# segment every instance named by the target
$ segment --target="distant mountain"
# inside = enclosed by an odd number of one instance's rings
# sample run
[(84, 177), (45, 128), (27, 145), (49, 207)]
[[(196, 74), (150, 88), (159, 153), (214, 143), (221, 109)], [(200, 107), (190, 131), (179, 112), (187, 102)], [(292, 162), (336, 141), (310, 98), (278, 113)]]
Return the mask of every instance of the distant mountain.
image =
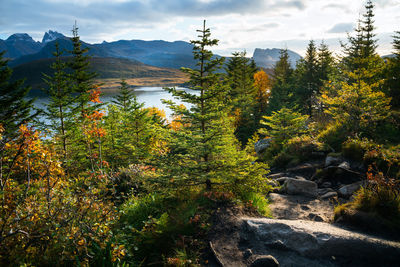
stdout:
[[(18, 65), (30, 62), (41, 59), (53, 58), (53, 53), (55, 50), (55, 43), (57, 42), (61, 51), (71, 51), (73, 48), (72, 41), (68, 38), (59, 39), (52, 41), (48, 41), (39, 52), (32, 54), (22, 56), (14, 60), (10, 61), (9, 65), (12, 67), (18, 66)], [(108, 57), (108, 53), (92, 45), (82, 42), (82, 48), (89, 48), (89, 55), (94, 56), (104, 57)], [(69, 55), (66, 52), (65, 55)]]
[[(93, 57), (90, 60), (91, 71), (98, 73), (96, 79), (102, 80), (107, 79), (114, 79), (118, 82), (122, 78), (126, 79), (145, 78), (153, 80), (157, 83), (162, 83), (167, 80), (173, 81), (174, 80), (187, 80), (187, 76), (179, 70), (166, 68), (161, 68), (147, 65), (137, 61), (127, 59), (115, 58), (109, 58)], [(43, 80), (43, 74), (52, 75), (52, 71), (50, 65), (54, 62), (54, 58), (46, 58), (25, 63), (14, 67), (12, 79), (15, 80), (25, 78), (25, 84), (30, 86), (35, 90), (43, 88), (46, 86)], [(63, 60), (67, 60), (71, 57), (67, 57)]]
[[(181, 67), (195, 67), (195, 62), (193, 58), (192, 51), (193, 46), (189, 43), (182, 41), (169, 42), (160, 40), (154, 41), (132, 40), (122, 40), (114, 42), (104, 42), (100, 44), (89, 44), (82, 41), (82, 47), (85, 47), (89, 48), (89, 55), (96, 57), (111, 57), (137, 60), (146, 64), (160, 67), (175, 68), (179, 69)], [(55, 42), (59, 43), (61, 49), (68, 51), (72, 50), (72, 43), (69, 39), (59, 33), (51, 35), (55, 32), (48, 31), (50, 33), (46, 33), (43, 39), (43, 46), (41, 50), (36, 53), (22, 56), (10, 62), (10, 66), (15, 66), (35, 60), (47, 58), (52, 58), (52, 54), (55, 49)], [(54, 38), (59, 38), (55, 41)]]
[(190, 43), (182, 41), (169, 42), (160, 40), (151, 41), (135, 40), (120, 40), (120, 41), (98, 44), (92, 46), (108, 53), (106, 55), (112, 57), (134, 59), (153, 66), (173, 68), (188, 67), (194, 68), (195, 62), (193, 59), (192, 51), (193, 47)]
[(49, 31), (45, 33), (42, 40), (42, 44), (48, 43), (49, 42), (54, 41), (58, 39), (62, 39), (67, 38), (62, 34), (55, 31), (49, 30)]
[[(253, 58), (257, 66), (265, 68), (273, 68), (278, 60), (279, 60), (280, 54), (281, 49), (276, 48), (268, 49), (269, 48), (265, 49), (256, 48), (253, 54)], [(300, 55), (293, 51), (289, 50), (288, 49), (289, 60), (292, 67), (295, 67), (298, 60), (302, 58)]]
[(4, 56), (8, 58), (17, 58), (24, 55), (31, 54), (39, 52), (42, 47), (42, 44), (33, 40), (32, 37), (25, 33), (17, 33), (8, 37), (8, 39), (4, 40), (0, 40), (0, 50), (3, 51), (5, 50), (6, 52)]

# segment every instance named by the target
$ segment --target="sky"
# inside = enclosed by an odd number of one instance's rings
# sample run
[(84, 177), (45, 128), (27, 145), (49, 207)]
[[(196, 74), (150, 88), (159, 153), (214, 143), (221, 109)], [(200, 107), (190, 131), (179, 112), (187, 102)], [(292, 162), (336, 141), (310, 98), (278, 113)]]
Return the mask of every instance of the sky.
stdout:
[[(227, 57), (234, 51), (246, 51), (250, 57), (255, 48), (288, 48), (303, 55), (310, 38), (319, 43), (323, 40), (335, 52), (340, 53), (340, 41), (347, 42), (347, 33), (351, 34), (358, 20), (364, 12), (365, 0), (0, 0), (0, 39), (5, 39), (13, 33), (29, 33), (35, 40), (40, 41), (47, 30), (54, 30), (70, 37), (73, 23), (77, 21), (81, 38), (85, 42), (94, 43), (109, 42), (123, 39), (162, 40), (171, 41), (182, 40), (187, 41), (196, 39), (196, 29), (201, 28), (203, 19), (207, 20), (207, 27), (211, 28), (212, 37), (220, 40), (219, 45), (213, 49), (214, 52)], [(393, 32), (400, 31), (400, 0), (374, 0), (376, 33), (379, 40), (378, 52), (382, 55), (391, 53)]]

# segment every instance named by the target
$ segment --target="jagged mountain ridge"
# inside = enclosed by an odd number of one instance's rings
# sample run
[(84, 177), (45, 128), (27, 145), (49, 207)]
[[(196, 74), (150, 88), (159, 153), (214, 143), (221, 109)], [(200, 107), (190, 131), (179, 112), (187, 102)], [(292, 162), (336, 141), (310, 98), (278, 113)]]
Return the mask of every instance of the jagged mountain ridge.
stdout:
[[(97, 44), (90, 44), (82, 41), (82, 46), (89, 48), (89, 55), (96, 57), (106, 57), (121, 58), (133, 60), (137, 60), (145, 64), (160, 67), (174, 68), (187, 67), (194, 68), (195, 64), (192, 53), (193, 45), (187, 42), (181, 41), (168, 42), (161, 40), (148, 41), (140, 40), (120, 40), (113, 42), (105, 42)], [(11, 35), (6, 41), (0, 40), (0, 51), (7, 50), (5, 56), (12, 59), (9, 64), (13, 67), (26, 63), (41, 59), (52, 58), (55, 47), (55, 42), (58, 42), (62, 50), (68, 51), (72, 50), (72, 44), (69, 38), (58, 32), (50, 30), (45, 33), (41, 42), (36, 42), (27, 34), (17, 34)], [(279, 59), (280, 49), (275, 48), (269, 49), (255, 48), (253, 57), (258, 67), (269, 68), (273, 68), (275, 64)], [(290, 50), (288, 50), (290, 60), (293, 68), (301, 56)]]

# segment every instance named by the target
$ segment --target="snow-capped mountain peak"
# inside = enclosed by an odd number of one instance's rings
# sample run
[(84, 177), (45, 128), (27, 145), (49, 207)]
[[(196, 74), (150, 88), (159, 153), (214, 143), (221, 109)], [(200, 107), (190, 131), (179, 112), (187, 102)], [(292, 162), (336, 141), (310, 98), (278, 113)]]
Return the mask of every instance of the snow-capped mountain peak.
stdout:
[(55, 31), (50, 30), (44, 34), (42, 41), (42, 43), (47, 43), (55, 40), (60, 38), (64, 38), (65, 36), (62, 34)]

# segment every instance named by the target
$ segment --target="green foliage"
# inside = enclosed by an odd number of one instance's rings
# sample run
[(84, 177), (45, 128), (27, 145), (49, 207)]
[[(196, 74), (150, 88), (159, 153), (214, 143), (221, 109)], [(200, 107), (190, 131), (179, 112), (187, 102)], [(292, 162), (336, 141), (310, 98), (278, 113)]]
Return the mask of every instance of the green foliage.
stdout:
[[(116, 227), (119, 239), (123, 241), (128, 251), (128, 260), (138, 264), (158, 264), (158, 265), (175, 262), (190, 261), (194, 264), (198, 262), (197, 253), (204, 245), (200, 242), (201, 237), (205, 235), (208, 223), (208, 210), (215, 202), (211, 195), (194, 192), (183, 192), (174, 197), (167, 197), (156, 194), (152, 194), (139, 198), (133, 197), (124, 204), (121, 210), (121, 218)], [(192, 197), (188, 196), (192, 193)]]
[(294, 103), (293, 98), (293, 70), (290, 64), (287, 49), (281, 49), (279, 61), (275, 65), (273, 77), (273, 82), (271, 90), (271, 94), (269, 104), (269, 109), (272, 113), (272, 111), (277, 111), (284, 107), (287, 108), (292, 108)]
[(387, 63), (386, 65), (385, 80), (385, 91), (388, 96), (392, 98), (391, 104), (397, 111), (400, 107), (400, 82), (399, 84), (400, 76), (400, 33), (398, 30), (393, 37), (393, 41), (394, 57), (386, 59)]
[(259, 214), (268, 217), (272, 217), (272, 215), (271, 211), (269, 207), (269, 203), (267, 199), (264, 194), (252, 192), (245, 192), (241, 195), (241, 199), (244, 203), (246, 207), (255, 209)]
[(343, 214), (348, 210), (352, 210), (352, 209), (364, 212), (378, 218), (381, 223), (389, 230), (397, 232), (399, 231), (400, 217), (400, 190), (399, 181), (390, 178), (386, 176), (381, 172), (374, 171), (370, 168), (367, 174), (368, 180), (368, 184), (366, 187), (362, 187), (356, 194), (353, 200), (350, 202), (335, 208), (335, 217), (338, 217)]
[(245, 144), (254, 133), (258, 125), (258, 122), (256, 114), (256, 95), (257, 91), (254, 85), (254, 75), (257, 70), (254, 61), (246, 57), (246, 52), (235, 52), (226, 65), (227, 76), (226, 80), (229, 86), (228, 96), (231, 102), (230, 104), (232, 109), (231, 114), (236, 117), (236, 128), (235, 135), (242, 144)]
[(302, 115), (299, 113), (287, 108), (283, 108), (276, 112), (273, 112), (271, 116), (264, 116), (261, 122), (262, 126), (263, 125), (267, 127), (259, 129), (259, 134), (272, 138), (274, 143), (280, 146), (284, 145), (292, 138), (296, 136), (302, 135), (308, 131), (307, 126), (308, 115)]
[(336, 151), (340, 151), (343, 143), (344, 142), (348, 139), (348, 131), (346, 127), (347, 126), (342, 124), (339, 122), (334, 122), (330, 124), (324, 130), (320, 132), (318, 136), (318, 140), (326, 144), (330, 147)]
[(301, 162), (309, 160), (314, 158), (313, 152), (326, 152), (327, 148), (321, 143), (316, 140), (313, 137), (306, 135), (295, 137), (289, 140), (287, 144), (283, 147), (282, 151), (275, 157), (273, 159), (273, 166), (285, 167), (288, 165), (292, 165), (297, 164)]
[(72, 98), (73, 91), (69, 84), (68, 74), (66, 73), (67, 64), (61, 58), (64, 53), (60, 50), (58, 42), (55, 43), (55, 51), (53, 54), (55, 61), (50, 67), (54, 72), (53, 76), (44, 74), (44, 80), (47, 86), (43, 91), (46, 93), (49, 98), (49, 102), (46, 106), (44, 113), (47, 120), (50, 121), (50, 125), (45, 125), (45, 129), (50, 131), (57, 143), (66, 161), (67, 158), (71, 127), (73, 127)]
[(7, 66), (8, 61), (3, 59), (4, 52), (0, 52), (0, 123), (3, 127), (5, 131), (3, 133), (3, 138), (13, 139), (17, 134), (18, 128), (23, 124), (28, 123), (38, 115), (38, 112), (30, 113), (33, 107), (34, 99), (28, 100), (26, 98), (30, 90), (30, 88), (23, 85), (24, 81), (20, 80), (13, 82), (9, 82), (12, 75), (12, 69)]

